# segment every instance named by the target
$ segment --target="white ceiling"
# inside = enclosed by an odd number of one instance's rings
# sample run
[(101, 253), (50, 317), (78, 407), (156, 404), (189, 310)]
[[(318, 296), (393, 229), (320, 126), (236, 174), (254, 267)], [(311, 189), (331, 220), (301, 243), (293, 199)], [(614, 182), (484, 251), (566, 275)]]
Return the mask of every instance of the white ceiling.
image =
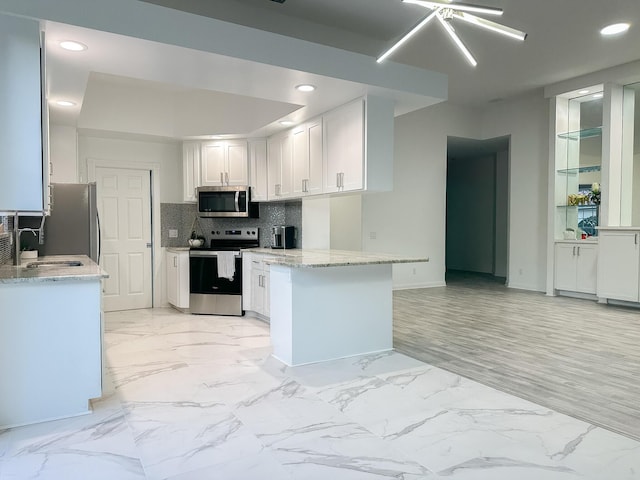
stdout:
[[(49, 99), (69, 98), (78, 104), (69, 110), (52, 107), (52, 121), (92, 129), (110, 91), (129, 89), (132, 96), (138, 91), (146, 91), (146, 101), (172, 104), (163, 111), (180, 119), (189, 119), (177, 97), (186, 105), (204, 105), (213, 112), (218, 104), (229, 114), (227, 127), (215, 122), (197, 124), (195, 118), (188, 127), (163, 125), (155, 135), (181, 138), (228, 133), (239, 135), (268, 135), (282, 128), (277, 121), (284, 118), (301, 121), (372, 90), (367, 85), (253, 62), (55, 22), (46, 22)], [(455, 24), (456, 30), (480, 62), (475, 69), (466, 62), (437, 23), (430, 24), (391, 57), (391, 61), (449, 74), (449, 102), (477, 107), (533, 91), (549, 84), (640, 59), (640, 8), (637, 0), (483, 0), (476, 3), (503, 8), (505, 12), (499, 22), (529, 33), (526, 42), (519, 42), (467, 25)], [(268, 0), (149, 0), (143, 3), (151, 3), (371, 56), (376, 57), (421, 19), (427, 11), (399, 0), (287, 0), (282, 4)], [(632, 23), (632, 29), (624, 36), (604, 39), (597, 32), (605, 24), (624, 20)], [(396, 115), (434, 102), (416, 97), (399, 96)], [(57, 46), (58, 40), (73, 38), (89, 45), (89, 51), (78, 54), (63, 51)], [(123, 124), (133, 124), (131, 107), (122, 103), (113, 110), (115, 123), (119, 111)], [(318, 92), (307, 95), (294, 91), (290, 85), (307, 82), (318, 84)], [(230, 107), (236, 101), (237, 108)]]
[[(640, 59), (640, 2), (636, 0), (474, 0), (465, 2), (503, 8), (505, 13), (496, 21), (528, 33), (526, 41), (520, 42), (462, 23), (454, 22), (456, 31), (477, 58), (479, 65), (475, 68), (468, 65), (444, 31), (436, 22), (429, 24), (390, 58), (394, 61), (449, 74), (449, 100), (457, 104), (482, 107), (491, 101), (512, 97), (557, 82), (617, 65)], [(429, 10), (397, 0), (287, 0), (282, 4), (268, 0), (146, 0), (148, 2), (328, 45), (377, 57), (421, 19)], [(633, 25), (625, 36), (603, 39), (598, 32), (602, 26), (626, 20)]]

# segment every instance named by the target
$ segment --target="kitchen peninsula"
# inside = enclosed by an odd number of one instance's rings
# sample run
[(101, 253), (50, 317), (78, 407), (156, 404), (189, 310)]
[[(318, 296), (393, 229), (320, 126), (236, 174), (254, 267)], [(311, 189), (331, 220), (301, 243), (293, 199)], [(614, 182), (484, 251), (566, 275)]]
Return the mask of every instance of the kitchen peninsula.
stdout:
[(427, 262), (429, 258), (415, 258), (389, 254), (334, 250), (317, 250), (295, 249), (289, 250), (251, 249), (247, 251), (262, 258), (263, 262), (270, 266), (270, 325), (274, 357), (291, 366), (323, 361), (362, 354), (390, 350), (393, 345), (392, 277), (392, 264)]
[(81, 255), (40, 257), (33, 265), (25, 264), (20, 266), (6, 265), (0, 266), (0, 301), (3, 311), (0, 317), (0, 429), (89, 413), (89, 400), (102, 395), (102, 368), (101, 279), (107, 277), (106, 273), (88, 257)]

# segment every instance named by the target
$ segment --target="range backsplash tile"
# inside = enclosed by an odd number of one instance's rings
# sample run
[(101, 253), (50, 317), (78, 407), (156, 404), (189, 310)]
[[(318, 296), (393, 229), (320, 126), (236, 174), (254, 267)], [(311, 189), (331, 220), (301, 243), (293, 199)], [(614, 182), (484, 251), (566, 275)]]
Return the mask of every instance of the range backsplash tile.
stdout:
[[(259, 239), (261, 248), (271, 246), (270, 228), (275, 225), (291, 225), (296, 227), (297, 237), (296, 246), (300, 247), (302, 243), (302, 210), (301, 201), (290, 201), (292, 202), (259, 203), (259, 218), (201, 218), (197, 216), (195, 204), (186, 203), (182, 204), (161, 203), (161, 247), (181, 247), (188, 246), (188, 240), (193, 230), (199, 235), (203, 235), (209, 244), (211, 237), (211, 231), (218, 231), (232, 229), (259, 228)], [(169, 229), (178, 229), (178, 238), (169, 238)]]

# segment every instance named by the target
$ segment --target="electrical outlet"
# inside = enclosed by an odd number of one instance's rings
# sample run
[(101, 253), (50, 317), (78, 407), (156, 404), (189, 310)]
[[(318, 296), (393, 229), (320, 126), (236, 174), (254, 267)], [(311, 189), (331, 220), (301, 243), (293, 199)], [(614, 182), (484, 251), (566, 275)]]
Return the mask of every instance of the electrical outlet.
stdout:
[(371, 240), (376, 240), (377, 238), (377, 232), (370, 232), (369, 236)]
[(178, 230), (176, 229), (169, 229), (169, 238), (178, 238)]
[(412, 270), (412, 274), (415, 275), (416, 275), (416, 268), (413, 268)]

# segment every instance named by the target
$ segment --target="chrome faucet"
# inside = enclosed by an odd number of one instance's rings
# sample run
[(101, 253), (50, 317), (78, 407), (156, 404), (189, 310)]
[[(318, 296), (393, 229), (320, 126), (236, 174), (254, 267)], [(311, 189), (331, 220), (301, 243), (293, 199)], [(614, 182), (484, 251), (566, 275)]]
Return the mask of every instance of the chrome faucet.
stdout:
[(14, 235), (13, 237), (14, 243), (14, 265), (18, 266), (21, 264), (20, 253), (21, 255), (20, 244), (20, 240), (22, 232), (31, 232), (34, 236), (39, 237), (39, 243), (40, 245), (44, 244), (44, 229), (45, 217), (43, 213), (41, 224), (38, 229), (28, 228), (19, 228), (19, 216), (17, 211), (14, 216), (14, 227), (13, 231)]

